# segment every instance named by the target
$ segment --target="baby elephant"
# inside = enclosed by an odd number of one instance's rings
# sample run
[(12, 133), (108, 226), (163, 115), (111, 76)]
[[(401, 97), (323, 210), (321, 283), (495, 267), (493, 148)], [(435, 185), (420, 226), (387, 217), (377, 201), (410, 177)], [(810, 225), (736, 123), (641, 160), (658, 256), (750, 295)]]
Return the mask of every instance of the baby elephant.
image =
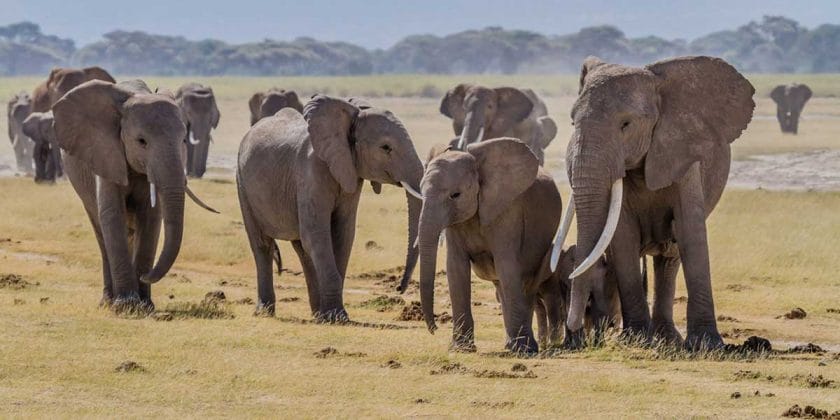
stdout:
[(246, 135), (239, 147), (237, 185), (244, 224), (257, 267), (258, 313), (274, 314), (275, 298), (271, 265), (275, 239), (291, 241), (304, 269), (312, 313), (319, 321), (348, 321), (342, 298), (344, 279), (355, 232), (356, 218), (363, 178), (377, 186), (383, 183), (404, 186), (408, 202), (408, 247), (404, 277), (407, 281), (417, 260), (415, 243), (421, 202), (417, 192), (424, 169), (407, 131), (397, 117), (388, 111), (318, 94), (305, 106), (303, 116), (291, 107), (258, 121)]
[(20, 92), (12, 97), (7, 104), (8, 130), (9, 139), (15, 154), (18, 171), (26, 175), (31, 175), (33, 171), (33, 152), (34, 144), (30, 139), (23, 131), (23, 124), (26, 118), (30, 115), (32, 108), (32, 102), (30, 96), (25, 92)]
[[(549, 267), (550, 252), (546, 254), (540, 271), (536, 302), (534, 308), (536, 314), (539, 340), (542, 346), (558, 345), (569, 304), (572, 282), (569, 275), (575, 270), (576, 246), (572, 245), (568, 250), (561, 252), (556, 272), (552, 273)], [(595, 330), (598, 337), (605, 328), (621, 323), (620, 302), (615, 274), (603, 255), (592, 268), (598, 281), (594, 282), (586, 309), (585, 330)], [(570, 340), (577, 338), (569, 336)]]
[(33, 155), (35, 166), (35, 182), (40, 183), (54, 183), (57, 178), (63, 176), (63, 167), (61, 153), (53, 128), (53, 111), (46, 112), (33, 112), (24, 120), (22, 129), (23, 133), (31, 139), (34, 143)]
[(539, 348), (532, 331), (532, 310), (536, 296), (534, 292), (526, 292), (526, 287), (536, 281), (544, 256), (551, 243), (553, 230), (558, 226), (559, 218), (555, 212), (562, 208), (561, 197), (550, 175), (539, 166), (538, 159), (526, 144), (517, 139), (502, 138), (468, 145), (466, 151), (446, 150), (429, 160), (422, 183), (423, 205), (420, 218), (420, 291), (424, 317), (431, 333), (436, 329), (433, 311), (435, 269), (439, 235), (445, 228), (447, 247), (447, 272), (453, 316), (452, 349), (463, 351), (474, 351), (474, 327), (470, 301), (471, 289), (470, 276), (471, 267), (477, 276), (494, 283), (501, 303), (506, 334), (506, 347), (514, 352), (536, 352)]

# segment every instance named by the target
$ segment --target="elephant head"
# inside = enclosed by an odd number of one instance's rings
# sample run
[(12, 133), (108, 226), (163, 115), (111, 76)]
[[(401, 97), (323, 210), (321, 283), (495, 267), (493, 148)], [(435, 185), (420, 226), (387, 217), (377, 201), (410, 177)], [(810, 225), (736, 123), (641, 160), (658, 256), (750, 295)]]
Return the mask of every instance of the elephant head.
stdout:
[(534, 104), (523, 91), (510, 87), (490, 88), (468, 84), (460, 84), (447, 92), (440, 104), (440, 112), (453, 120), (453, 128), (456, 134), (461, 136), (457, 148), (462, 151), (467, 145), (487, 139), (502, 137), (510, 134), (511, 130), (529, 116), (534, 108)]
[(309, 139), (314, 152), (326, 165), (344, 193), (356, 193), (361, 178), (379, 184), (391, 184), (405, 188), (408, 205), (408, 247), (403, 281), (407, 283), (417, 261), (417, 250), (415, 246), (419, 216), (422, 203), (418, 192), (423, 172), (423, 166), (417, 154), (409, 134), (399, 119), (392, 112), (365, 105), (357, 105), (347, 101), (322, 95), (315, 95), (305, 107), (303, 115), (308, 124)]
[(538, 160), (528, 146), (517, 139), (501, 138), (470, 145), (463, 151), (444, 149), (427, 163), (421, 186), (423, 199), (419, 228), (420, 268), (420, 287), (422, 308), (429, 331), (436, 330), (433, 311), (435, 271), (439, 236), (445, 228), (477, 218), (482, 227), (491, 225), (514, 201), (534, 183), (538, 172)]
[(798, 122), (802, 111), (806, 103), (812, 96), (812, 91), (807, 85), (795, 83), (787, 85), (780, 85), (774, 88), (770, 95), (777, 105), (777, 117), (783, 133), (798, 134)]
[(47, 112), (33, 112), (25, 119), (22, 129), (23, 133), (31, 139), (34, 143), (33, 154), (35, 166), (35, 181), (39, 183), (48, 182), (54, 182), (56, 177), (60, 176), (61, 160), (59, 142), (58, 144), (53, 124), (53, 111)]
[(33, 143), (23, 131), (23, 123), (32, 111), (32, 102), (28, 93), (24, 92), (20, 92), (11, 98), (7, 105), (8, 129), (9, 138), (16, 156), (17, 166), (17, 170), (26, 174), (31, 174), (33, 162), (32, 159), (33, 147)]
[(261, 119), (274, 114), (284, 108), (292, 108), (303, 114), (303, 105), (294, 91), (275, 88), (272, 88), (266, 92), (259, 92), (254, 94), (249, 101), (249, 106), (251, 114), (251, 126)]
[(187, 125), (188, 136), (186, 145), (187, 153), (186, 168), (189, 176), (200, 178), (205, 172), (210, 142), (212, 141), (211, 131), (219, 125), (220, 114), (212, 88), (195, 83), (191, 83), (181, 87), (176, 94), (176, 100), (182, 111), (184, 120)]
[(754, 88), (738, 71), (721, 59), (700, 56), (669, 59), (640, 68), (635, 68), (605, 63), (593, 57), (586, 59), (581, 70), (579, 96), (572, 110), (574, 130), (568, 146), (566, 159), (572, 194), (554, 245), (553, 266), (569, 227), (573, 211), (577, 214), (577, 249), (582, 257), (572, 275), (573, 281), (567, 327), (572, 331), (581, 330), (586, 303), (595, 277), (593, 271), (589, 269), (607, 249), (616, 230), (622, 209), (624, 178), (629, 170), (641, 177), (647, 189), (654, 191), (665, 188), (680, 180), (692, 165), (735, 140), (747, 126), (752, 117)]
[(97, 80), (87, 82), (73, 89), (53, 106), (55, 132), (60, 145), (68, 154), (84, 163), (97, 178), (97, 183), (106, 182), (128, 187), (130, 179), (142, 174), (150, 185), (150, 200), (152, 207), (160, 199), (165, 238), (160, 256), (150, 272), (142, 274), (140, 280), (147, 283), (157, 282), (168, 272), (178, 255), (182, 238), (186, 180), (182, 164), (181, 145), (187, 132), (178, 106), (169, 96), (151, 93), (143, 83), (138, 81), (115, 84)]
[(74, 68), (54, 68), (50, 73), (47, 80), (38, 87), (37, 87), (33, 96), (34, 106), (33, 110), (40, 112), (48, 111), (52, 105), (73, 88), (85, 82), (92, 80), (101, 80), (113, 83), (116, 82), (109, 73), (100, 67), (93, 66), (80, 69)]

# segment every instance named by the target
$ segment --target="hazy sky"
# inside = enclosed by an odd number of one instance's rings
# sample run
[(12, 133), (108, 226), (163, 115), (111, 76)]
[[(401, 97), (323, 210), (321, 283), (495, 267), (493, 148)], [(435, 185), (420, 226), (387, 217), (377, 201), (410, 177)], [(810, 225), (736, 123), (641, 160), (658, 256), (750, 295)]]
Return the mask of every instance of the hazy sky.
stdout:
[(154, 33), (185, 36), (190, 39), (214, 38), (236, 43), (267, 38), (286, 40), (305, 35), (324, 40), (342, 40), (370, 47), (388, 47), (406, 35), (427, 33), (443, 35), (467, 29), (500, 26), (511, 29), (525, 29), (548, 34), (562, 34), (574, 32), (583, 27), (602, 24), (616, 25), (630, 36), (658, 35), (667, 38), (691, 39), (713, 31), (733, 28), (767, 14), (789, 16), (809, 28), (824, 23), (840, 23), (840, 0), (709, 0), (701, 1), (663, 0), (380, 0), (335, 1), (317, 0), (0, 0), (0, 25), (26, 20), (39, 23), (45, 32), (71, 38), (82, 44), (100, 39), (101, 34), (116, 29), (141, 30)]

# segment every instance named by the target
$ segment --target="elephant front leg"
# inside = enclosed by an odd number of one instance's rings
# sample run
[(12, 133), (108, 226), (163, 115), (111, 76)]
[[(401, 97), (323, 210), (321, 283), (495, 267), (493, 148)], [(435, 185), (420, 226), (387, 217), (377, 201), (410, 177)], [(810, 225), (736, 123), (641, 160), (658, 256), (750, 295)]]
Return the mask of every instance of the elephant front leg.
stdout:
[(343, 279), (338, 269), (333, 246), (333, 241), (329, 218), (324, 219), (316, 217), (300, 215), (306, 220), (301, 227), (301, 241), (306, 254), (310, 256), (314, 265), (318, 282), (319, 300), (319, 307), (316, 319), (322, 322), (348, 322), (349, 318), (343, 304)]
[(706, 215), (699, 163), (695, 163), (689, 170), (679, 185), (679, 203), (674, 212), (674, 227), (681, 260), (683, 265), (688, 295), (687, 316), (687, 334), (685, 346), (691, 350), (718, 348), (723, 346), (723, 341), (717, 329), (711, 284), (709, 254), (705, 221)]
[(653, 258), (655, 283), (655, 295), (653, 304), (652, 327), (653, 333), (656, 338), (675, 345), (682, 345), (683, 340), (681, 335), (675, 326), (673, 316), (673, 308), (675, 292), (675, 284), (680, 265), (680, 260), (678, 256), (668, 256), (658, 255)]
[(128, 242), (127, 223), (127, 215), (125, 205), (125, 196), (120, 187), (96, 177), (98, 215), (112, 280), (114, 295), (114, 309), (119, 311), (136, 309), (141, 303), (138, 284), (139, 280), (137, 276)]
[(452, 308), (453, 326), (452, 340), (449, 350), (461, 352), (476, 352), (476, 347), (474, 341), (474, 322), (471, 310), (471, 277), (470, 272), (471, 268), (469, 258), (463, 248), (454, 243), (448, 241), (447, 264), (447, 278), (450, 294), (450, 299)]
[(292, 241), (292, 245), (298, 256), (303, 269), (308, 293), (310, 307), (312, 316), (316, 316), (320, 308), (320, 297), (318, 287), (318, 282), (316, 270), (310, 256), (305, 251), (300, 241)]
[(533, 307), (536, 297), (532, 294), (526, 295), (520, 267), (515, 253), (505, 253), (501, 255), (497, 253), (493, 255), (500, 282), (500, 286), (503, 304), (503, 317), (507, 337), (506, 348), (515, 353), (537, 353), (538, 345), (533, 333), (532, 326)]
[[(148, 273), (153, 268), (160, 231), (161, 219), (159, 207), (152, 208), (145, 204), (136, 211), (137, 229), (134, 236), (134, 254), (133, 258), (138, 280), (141, 275)], [(155, 309), (151, 294), (151, 285), (140, 282), (138, 284), (138, 290), (142, 304), (151, 310)], [(146, 189), (144, 197), (148, 197), (148, 185), (141, 186)]]
[(613, 264), (618, 287), (621, 304), (621, 312), (623, 323), (623, 334), (630, 337), (639, 337), (645, 340), (649, 339), (651, 322), (644, 281), (642, 277), (639, 261), (641, 239), (638, 227), (631, 221), (634, 217), (622, 217), (608, 251), (608, 260)]

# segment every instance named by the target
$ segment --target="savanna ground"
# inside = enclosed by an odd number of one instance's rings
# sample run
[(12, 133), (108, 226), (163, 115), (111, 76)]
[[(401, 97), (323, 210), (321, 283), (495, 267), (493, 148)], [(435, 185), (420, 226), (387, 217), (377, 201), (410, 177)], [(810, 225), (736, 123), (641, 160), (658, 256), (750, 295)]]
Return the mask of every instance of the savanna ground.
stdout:
[[(211, 168), (205, 180), (190, 180), (193, 190), (222, 213), (209, 214), (188, 203), (183, 247), (173, 271), (152, 290), (158, 309), (171, 314), (141, 319), (118, 316), (97, 307), (101, 292), (100, 256), (84, 211), (67, 180), (45, 187), (23, 178), (0, 178), (0, 414), (34, 416), (243, 416), (347, 417), (442, 416), (777, 417), (794, 404), (840, 411), (840, 264), (836, 253), (840, 228), (840, 192), (781, 191), (728, 189), (709, 221), (714, 289), (720, 329), (729, 343), (739, 344), (752, 334), (768, 338), (778, 350), (813, 342), (827, 351), (820, 353), (777, 353), (759, 356), (688, 355), (678, 351), (627, 346), (612, 338), (603, 347), (518, 360), (502, 353), (504, 332), (492, 285), (476, 279), (474, 285), (477, 354), (448, 353), (450, 322), (431, 336), (420, 321), (397, 321), (403, 306), (370, 302), (381, 296), (396, 296), (392, 280), (404, 258), (406, 211), (402, 191), (388, 186), (378, 197), (365, 187), (345, 293), (349, 315), (362, 325), (336, 326), (311, 324), (301, 266), (287, 243), (280, 244), (287, 271), (274, 281), (279, 296), (276, 319), (252, 317), (255, 294), (254, 267), (239, 213), (231, 164), (248, 123), (247, 99), (254, 91), (275, 85), (298, 90), (304, 96), (316, 92), (367, 97), (375, 105), (393, 110), (410, 130), (422, 158), (431, 145), (453, 138), (449, 121), (437, 113), (439, 97), (456, 82), (470, 80), (496, 85), (530, 86), (544, 95), (561, 131), (548, 151), (547, 167), (559, 175), (570, 129), (568, 119), (577, 77), (571, 76), (396, 76), (324, 78), (196, 78), (214, 86), (223, 116), (211, 150)], [(840, 76), (761, 75), (751, 78), (757, 89), (756, 118), (733, 147), (736, 160), (752, 156), (840, 148)], [(775, 84), (796, 79), (810, 84), (817, 95), (807, 106), (799, 137), (781, 135), (775, 120), (775, 107), (766, 95)], [(0, 98), (36, 85), (38, 78), (0, 79)], [(680, 278), (674, 315), (684, 329), (686, 293)], [(438, 278), (436, 313), (449, 312), (445, 278)], [(176, 89), (186, 78), (147, 78), (148, 85)], [(224, 291), (226, 304), (200, 306), (207, 292)], [(9, 144), (0, 140), (0, 165), (12, 162)], [(798, 306), (808, 312), (804, 320), (779, 317)], [(414, 287), (402, 297), (407, 304), (420, 299)], [(564, 200), (569, 190), (558, 176)], [(6, 133), (5, 118), (0, 119), (0, 133)]]

